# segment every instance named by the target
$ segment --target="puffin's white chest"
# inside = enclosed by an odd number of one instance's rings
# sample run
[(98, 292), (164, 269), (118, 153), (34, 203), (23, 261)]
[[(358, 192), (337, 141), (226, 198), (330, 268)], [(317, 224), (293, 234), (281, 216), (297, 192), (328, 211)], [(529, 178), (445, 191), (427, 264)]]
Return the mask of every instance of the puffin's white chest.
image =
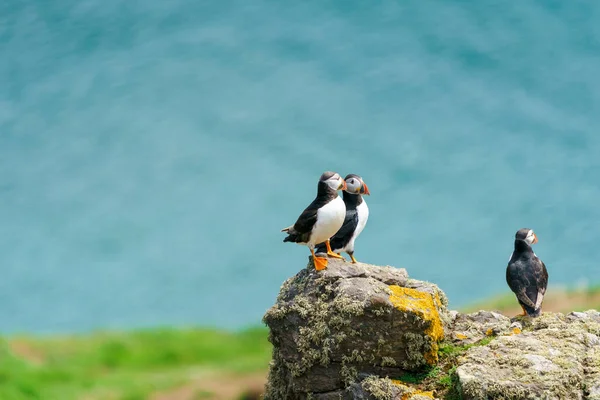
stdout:
[(369, 215), (369, 211), (368, 207), (366, 203), (363, 198), (363, 202), (359, 205), (358, 205), (356, 209), (357, 213), (357, 225), (352, 235), (352, 236), (348, 242), (341, 251), (347, 251), (354, 252), (354, 245), (355, 241), (360, 234), (363, 230), (367, 222)]
[(344, 221), (346, 210), (345, 205), (340, 195), (333, 200), (326, 204), (317, 211), (317, 221), (313, 228), (310, 240), (310, 244), (315, 245), (323, 242), (332, 237), (341, 227)]
[(369, 209), (366, 202), (365, 202), (363, 198), (363, 202), (357, 207), (358, 223), (357, 227), (355, 231), (353, 239), (356, 239), (363, 230), (367, 222), (369, 215)]

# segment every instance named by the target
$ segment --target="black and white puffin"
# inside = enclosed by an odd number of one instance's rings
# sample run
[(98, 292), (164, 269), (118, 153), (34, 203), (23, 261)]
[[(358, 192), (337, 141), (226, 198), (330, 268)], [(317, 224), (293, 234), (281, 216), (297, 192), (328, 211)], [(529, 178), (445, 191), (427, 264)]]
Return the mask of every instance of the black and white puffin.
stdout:
[(541, 314), (541, 308), (544, 296), (547, 288), (548, 276), (547, 270), (545, 265), (537, 256), (533, 251), (531, 245), (537, 243), (538, 239), (533, 230), (526, 228), (518, 230), (515, 236), (514, 249), (508, 264), (506, 271), (506, 279), (510, 288), (515, 294), (519, 303), (523, 310), (523, 315), (527, 315), (535, 318)]
[[(341, 228), (330, 240), (331, 247), (335, 253), (346, 252), (350, 257), (353, 263), (357, 262), (354, 256), (354, 247), (355, 241), (366, 225), (369, 215), (369, 210), (365, 200), (363, 199), (362, 195), (370, 195), (369, 189), (360, 176), (353, 174), (348, 174), (344, 179), (347, 186), (343, 193), (343, 198), (346, 208), (345, 218)], [(317, 245), (317, 253), (324, 252), (326, 247), (324, 243)]]
[(316, 257), (314, 249), (317, 244), (325, 242), (327, 250), (327, 254), (332, 257), (339, 258), (343, 257), (331, 251), (329, 240), (341, 227), (344, 221), (346, 210), (344, 202), (336, 191), (346, 189), (346, 183), (338, 173), (327, 171), (322, 174), (319, 180), (318, 185), (317, 196), (313, 201), (301, 214), (294, 225), (281, 230), (289, 234), (282, 242), (292, 242), (308, 246), (311, 252), (316, 270), (322, 270), (326, 268), (328, 263), (326, 257)]

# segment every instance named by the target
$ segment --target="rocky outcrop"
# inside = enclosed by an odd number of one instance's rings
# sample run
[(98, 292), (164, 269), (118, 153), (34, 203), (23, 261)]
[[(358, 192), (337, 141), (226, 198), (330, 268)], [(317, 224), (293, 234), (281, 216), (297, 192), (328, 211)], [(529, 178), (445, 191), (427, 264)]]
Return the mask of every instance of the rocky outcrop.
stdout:
[[(473, 347), (467, 351), (456, 370), (459, 379), (460, 389), (464, 399), (577, 399), (600, 400), (600, 313), (592, 310), (585, 313), (572, 313), (568, 315), (546, 313), (533, 320), (523, 320), (525, 330), (516, 334), (499, 336), (485, 346)], [(503, 318), (502, 325), (508, 324), (508, 318)]]
[(409, 279), (404, 269), (374, 266), (360, 263), (354, 264), (330, 259), (328, 269), (316, 272), (312, 264), (284, 283), (276, 303), (265, 315), (264, 320), (270, 329), (270, 340), (274, 347), (265, 399), (302, 399), (310, 397), (320, 399), (338, 398), (362, 374), (381, 376), (394, 376), (435, 364), (438, 359), (438, 343), (444, 338), (444, 325), (449, 323), (451, 318), (446, 309), (446, 296), (433, 284)]
[(273, 353), (265, 399), (322, 399), (419, 400), (441, 398), (464, 399), (547, 399), (600, 400), (600, 312), (594, 311), (567, 314), (544, 313), (538, 318), (517, 317), (511, 319), (497, 312), (487, 311), (465, 314), (447, 310), (445, 294), (434, 284), (410, 279), (404, 269), (330, 260), (328, 269), (317, 272), (311, 264), (284, 283), (275, 305), (269, 309), (263, 320), (269, 327)]

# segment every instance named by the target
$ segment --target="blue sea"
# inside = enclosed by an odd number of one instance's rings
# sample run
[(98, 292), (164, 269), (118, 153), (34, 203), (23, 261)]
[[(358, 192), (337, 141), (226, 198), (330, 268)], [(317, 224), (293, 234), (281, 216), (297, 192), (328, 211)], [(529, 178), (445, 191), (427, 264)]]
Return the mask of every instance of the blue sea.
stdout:
[(280, 229), (293, 223), (315, 196), (318, 177), (327, 170), (361, 175), (370, 188), (370, 219), (355, 248), (358, 261), (406, 268), (412, 277), (435, 282), (448, 294), (453, 309), (508, 290), (504, 273), (518, 228), (532, 227), (540, 238), (535, 250), (548, 266), (551, 285), (577, 286), (600, 282), (600, 3), (579, 1), (325, 1), (279, 2), (270, 0), (138, 1), (100, 0), (8, 0), (0, 3), (0, 332), (62, 333), (172, 325), (198, 325), (234, 329), (256, 324), (274, 302), (282, 282), (306, 266), (309, 250), (283, 241)]

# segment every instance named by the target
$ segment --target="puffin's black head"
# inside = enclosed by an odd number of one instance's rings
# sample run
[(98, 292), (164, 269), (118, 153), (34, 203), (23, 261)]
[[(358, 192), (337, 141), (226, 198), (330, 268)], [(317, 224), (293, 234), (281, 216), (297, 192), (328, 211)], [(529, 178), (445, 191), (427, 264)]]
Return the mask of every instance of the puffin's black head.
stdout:
[(323, 183), (327, 185), (331, 189), (335, 191), (340, 190), (344, 190), (347, 188), (346, 183), (339, 174), (331, 171), (325, 171), (321, 176), (318, 183)]
[(369, 189), (361, 177), (355, 174), (349, 174), (343, 179), (345, 179), (347, 187), (345, 190), (347, 193), (354, 194), (359, 194), (370, 195)]
[(538, 242), (538, 239), (536, 235), (532, 229), (527, 228), (523, 228), (519, 230), (518, 230), (515, 235), (515, 239), (525, 241), (529, 246)]

